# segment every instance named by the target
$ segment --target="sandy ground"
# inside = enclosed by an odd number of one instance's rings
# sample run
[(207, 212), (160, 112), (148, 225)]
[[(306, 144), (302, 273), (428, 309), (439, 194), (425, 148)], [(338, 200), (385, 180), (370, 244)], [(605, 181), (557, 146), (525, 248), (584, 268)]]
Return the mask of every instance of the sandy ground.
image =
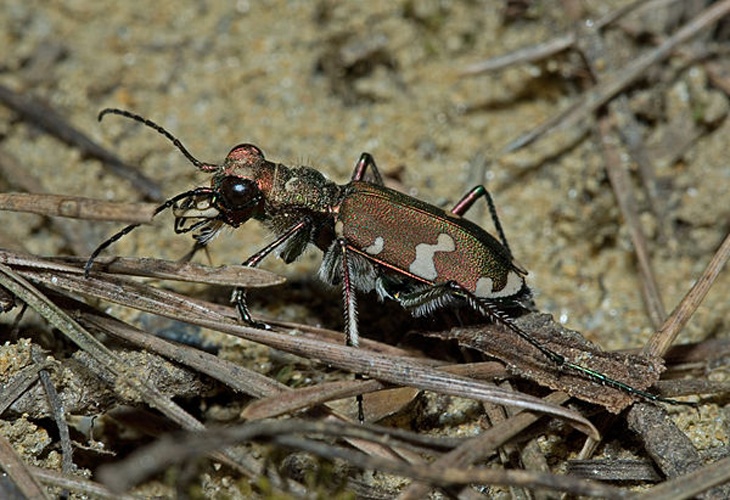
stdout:
[[(553, 143), (540, 144), (516, 158), (499, 155), (508, 142), (572, 103), (580, 91), (575, 79), (562, 78), (566, 69), (579, 70), (578, 58), (565, 54), (552, 63), (519, 66), (489, 75), (464, 78), (458, 72), (469, 64), (566, 33), (570, 26), (562, 13), (545, 5), (537, 17), (504, 25), (498, 1), (352, 2), (265, 1), (261, 2), (123, 2), (76, 0), (57, 2), (5, 0), (0, 16), (0, 83), (43, 99), (92, 137), (160, 183), (167, 197), (207, 182), (169, 143), (151, 130), (114, 116), (99, 124), (95, 117), (103, 107), (120, 107), (144, 115), (172, 131), (200, 160), (218, 162), (237, 143), (250, 142), (262, 147), (268, 158), (287, 164), (311, 164), (339, 182), (346, 182), (361, 151), (372, 152), (384, 174), (409, 193), (438, 205), (449, 206), (472, 186), (484, 182), (493, 194), (516, 257), (529, 270), (537, 306), (609, 349), (639, 347), (653, 331), (644, 309), (631, 243), (606, 177), (600, 150), (591, 132), (562, 151)], [(728, 119), (702, 136), (676, 161), (656, 164), (670, 235), (666, 242), (651, 241), (653, 263), (667, 311), (671, 311), (702, 271), (728, 229), (730, 168), (727, 158)], [(0, 106), (0, 148), (38, 179), (45, 192), (130, 201), (141, 200), (135, 190), (68, 146), (16, 118), (13, 112)], [(177, 259), (189, 249), (190, 239), (173, 234), (170, 216), (162, 216), (155, 227), (140, 229), (114, 247), (114, 253)], [(68, 251), (69, 245), (38, 215), (3, 214), (0, 232), (29, 251), (50, 255)], [(682, 343), (729, 335), (727, 300), (730, 278), (726, 271), (679, 339)], [(210, 249), (214, 264), (238, 262), (259, 248), (267, 235), (254, 222), (216, 240)], [(704, 76), (686, 72), (665, 85), (667, 115), (693, 107), (683, 99)], [(90, 251), (119, 225), (72, 222), (81, 244)], [(272, 260), (265, 267), (298, 279), (313, 275), (320, 257), (314, 252), (287, 268)], [(722, 419), (701, 430), (709, 448), (727, 440), (727, 422)], [(654, 238), (658, 224), (637, 190), (647, 232)], [(592, 4), (594, 19), (627, 1)], [(486, 227), (492, 227), (482, 206), (473, 215)], [(6, 180), (0, 178), (1, 190), (13, 190)]]

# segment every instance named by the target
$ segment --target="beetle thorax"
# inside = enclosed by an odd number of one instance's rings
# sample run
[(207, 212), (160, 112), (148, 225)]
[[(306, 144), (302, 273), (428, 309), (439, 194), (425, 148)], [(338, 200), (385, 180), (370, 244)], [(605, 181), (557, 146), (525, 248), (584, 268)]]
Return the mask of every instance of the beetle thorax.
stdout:
[(288, 210), (302, 210), (316, 214), (325, 215), (330, 213), (333, 205), (338, 201), (342, 188), (314, 169), (306, 166), (290, 168), (280, 164), (275, 168), (273, 177), (270, 184), (271, 188), (267, 201), (268, 208), (273, 211)]

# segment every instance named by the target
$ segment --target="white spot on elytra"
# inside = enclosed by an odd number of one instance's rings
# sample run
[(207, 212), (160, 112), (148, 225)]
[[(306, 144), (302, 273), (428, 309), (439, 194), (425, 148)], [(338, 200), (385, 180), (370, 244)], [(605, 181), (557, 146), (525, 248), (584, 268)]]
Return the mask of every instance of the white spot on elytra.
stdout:
[(344, 234), (344, 226), (343, 222), (338, 220), (335, 224), (335, 232), (338, 237), (342, 237)]
[(435, 253), (439, 251), (446, 252), (450, 252), (455, 250), (455, 243), (452, 237), (442, 232), (438, 237), (436, 244), (423, 243), (416, 245), (416, 257), (409, 267), (410, 272), (424, 279), (435, 280), (438, 276), (434, 261)]
[(384, 250), (384, 237), (378, 236), (372, 244), (364, 249), (365, 252), (372, 255), (377, 255)]
[(524, 278), (515, 271), (509, 271), (507, 275), (507, 284), (500, 290), (493, 290), (493, 279), (486, 277), (482, 277), (477, 280), (474, 293), (477, 297), (486, 298), (501, 298), (508, 297), (518, 294), (524, 285)]
[(493, 297), (493, 279), (486, 277), (482, 277), (477, 280), (475, 289), (474, 294), (478, 297), (486, 298)]

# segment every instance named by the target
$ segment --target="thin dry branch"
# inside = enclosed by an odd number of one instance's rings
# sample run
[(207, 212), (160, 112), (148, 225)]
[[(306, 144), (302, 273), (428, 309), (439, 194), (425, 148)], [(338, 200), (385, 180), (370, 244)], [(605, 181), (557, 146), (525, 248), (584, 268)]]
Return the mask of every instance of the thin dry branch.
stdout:
[(158, 409), (184, 428), (192, 430), (203, 430), (202, 424), (167, 397), (162, 394), (155, 388), (149, 385), (144, 377), (130, 369), (118, 360), (110, 350), (55, 304), (44, 294), (5, 264), (0, 264), (0, 284), (42, 316), (52, 325), (60, 330), (74, 343), (111, 371), (117, 378), (139, 393), (141, 398), (153, 407)]
[[(153, 278), (178, 281), (231, 286), (243, 286), (252, 288), (274, 286), (285, 282), (285, 278), (261, 269), (239, 266), (225, 266), (213, 267), (187, 262), (173, 262), (156, 259), (143, 258), (101, 257), (95, 260), (94, 269), (104, 273)], [(71, 257), (43, 258), (23, 253), (0, 250), (0, 262), (18, 269), (24, 268), (48, 271), (54, 271), (82, 275), (86, 259)]]
[(636, 201), (632, 191), (629, 175), (621, 161), (615, 138), (611, 131), (610, 119), (606, 117), (600, 117), (598, 123), (598, 130), (604, 154), (606, 170), (624, 220), (628, 227), (636, 256), (640, 273), (641, 290), (649, 317), (655, 328), (663, 321), (666, 316), (665, 308), (661, 297), (653, 268), (646, 238), (640, 222)]
[(666, 320), (663, 325), (649, 340), (644, 348), (644, 352), (649, 355), (663, 356), (699, 306), (710, 289), (730, 257), (730, 234), (728, 234), (710, 261), (707, 267), (701, 276)]
[[(440, 467), (469, 468), (475, 461), (484, 460), (515, 436), (537, 421), (539, 416), (529, 412), (521, 412), (486, 430), (480, 435), (469, 440), (453, 450), (443, 455), (433, 462), (432, 467)], [(399, 500), (414, 500), (427, 497), (430, 488), (426, 483), (412, 483), (399, 497)], [(568, 400), (569, 396), (563, 393), (553, 393), (545, 399), (556, 404), (563, 404)]]
[[(206, 429), (202, 424), (169, 397), (162, 393), (148, 381), (144, 373), (140, 373), (124, 363), (73, 318), (55, 303), (45, 294), (5, 264), (0, 263), (0, 284), (35, 311), (47, 321), (114, 375), (116, 381), (115, 390), (131, 390), (151, 407), (156, 409), (185, 430), (200, 431)], [(215, 458), (250, 477), (256, 477), (261, 469), (261, 465), (250, 455), (228, 451), (223, 454), (216, 454)], [(54, 273), (59, 277), (63, 275), (59, 270), (46, 275), (51, 286), (56, 280)], [(80, 275), (78, 268), (73, 274)]]
[(29, 470), (39, 481), (47, 485), (63, 489), (71, 492), (75, 492), (95, 498), (114, 500), (138, 500), (139, 496), (114, 493), (110, 491), (99, 483), (77, 477), (38, 467), (30, 466)]
[(115, 155), (98, 144), (68, 122), (65, 118), (46, 103), (41, 103), (28, 93), (22, 94), (13, 90), (6, 86), (0, 84), (0, 101), (15, 112), (24, 120), (43, 129), (51, 135), (68, 144), (77, 148), (85, 155), (101, 160), (104, 166), (109, 169), (111, 173), (127, 180), (147, 198), (158, 202), (163, 199), (162, 192), (158, 184), (131, 166), (126, 164)]
[(652, 499), (661, 498), (665, 500), (681, 500), (693, 498), (702, 493), (716, 486), (725, 484), (730, 481), (730, 456), (712, 463), (688, 473), (684, 474), (641, 492), (627, 497), (633, 499)]
[(483, 469), (465, 469), (458, 467), (411, 464), (401, 461), (374, 456), (368, 456), (350, 449), (329, 445), (322, 441), (298, 436), (318, 434), (331, 437), (382, 441), (382, 428), (369, 429), (362, 426), (329, 422), (312, 422), (297, 420), (280, 421), (260, 421), (213, 431), (162, 438), (148, 447), (136, 451), (126, 460), (100, 471), (99, 476), (112, 491), (124, 491), (153, 473), (163, 470), (171, 465), (232, 444), (260, 440), (310, 452), (323, 457), (333, 459), (340, 458), (362, 469), (374, 469), (438, 485), (469, 484), (475, 483), (518, 486), (534, 489), (543, 488), (569, 492), (578, 495), (597, 496), (605, 498), (620, 498), (624, 494), (617, 488), (585, 480), (576, 480), (566, 476), (511, 470)]
[[(536, 45), (522, 48), (515, 51), (469, 65), (459, 72), (460, 76), (472, 76), (498, 70), (519, 64), (532, 63), (546, 59), (573, 46), (577, 40), (574, 32), (570, 33)], [(593, 28), (599, 30), (611, 24), (646, 3), (645, 0), (639, 0), (631, 4), (612, 11), (593, 23)]]
[[(637, 404), (629, 410), (628, 421), (630, 428), (640, 436), (649, 455), (666, 476), (671, 479), (694, 473), (693, 481), (685, 487), (675, 491), (676, 498), (691, 498), (697, 493), (708, 489), (727, 480), (730, 476), (726, 471), (718, 474), (717, 464), (727, 464), (727, 459), (719, 461), (715, 465), (705, 466), (701, 456), (690, 440), (674, 423), (662, 409), (651, 405), (643, 404)], [(711, 498), (727, 498), (730, 494), (730, 485), (726, 484), (717, 488)], [(711, 473), (704, 479), (702, 473), (708, 466)]]
[[(74, 470), (73, 453), (68, 423), (66, 417), (66, 412), (62, 401), (52, 381), (47, 369), (41, 369), (38, 374), (40, 380), (45, 392), (52, 415), (57, 427), (61, 446), (62, 458), (62, 473), (69, 474)], [(41, 353), (37, 347), (33, 346), (32, 351), (33, 361), (37, 364), (43, 364), (43, 358)]]
[(41, 485), (37, 478), (30, 469), (18, 455), (4, 435), (0, 434), (0, 463), (5, 473), (23, 496), (30, 499), (49, 499), (44, 489)]
[(100, 298), (137, 309), (188, 322), (237, 336), (307, 358), (315, 358), (338, 368), (355, 372), (396, 385), (405, 385), (447, 394), (520, 407), (546, 413), (567, 420), (578, 429), (591, 436), (598, 435), (591, 423), (579, 414), (553, 405), (548, 405), (538, 398), (497, 388), (479, 381), (438, 371), (415, 359), (392, 356), (309, 338), (297, 337), (287, 333), (260, 330), (244, 326), (230, 318), (236, 314), (231, 309), (228, 315), (221, 314), (217, 307), (175, 293), (146, 286), (130, 280), (104, 275), (99, 278), (94, 275), (85, 280), (77, 271), (69, 272), (28, 269), (20, 271), (32, 280), (53, 288)]
[[(555, 363), (545, 357), (524, 340), (519, 338), (506, 328), (497, 324), (492, 324), (465, 328), (455, 328), (449, 331), (427, 334), (439, 338), (455, 340), (460, 345), (486, 353), (505, 362), (511, 371), (555, 390), (564, 391), (580, 399), (601, 405), (613, 413), (618, 413), (634, 401), (634, 397), (619, 389), (600, 385), (580, 375), (561, 370)], [(549, 315), (529, 314), (516, 320), (516, 324), (528, 332), (544, 346), (560, 354), (573, 363), (588, 367), (609, 377), (641, 390), (647, 389), (657, 381), (664, 367), (661, 358), (652, 358), (629, 354), (604, 352), (581, 336), (578, 332), (569, 330), (555, 323)]]
[(23, 193), (0, 193), (0, 211), (8, 211), (32, 213), (40, 215), (102, 221), (110, 221), (130, 223), (148, 223), (152, 220), (157, 204), (147, 203), (135, 203), (111, 202), (90, 198), (62, 195)]
[(600, 83), (591, 90), (583, 94), (578, 101), (565, 110), (509, 143), (503, 150), (503, 154), (511, 153), (526, 146), (555, 129), (567, 129), (579, 123), (594, 113), (616, 95), (621, 92), (629, 85), (645, 75), (648, 68), (664, 60), (679, 46), (715, 24), (730, 13), (730, 0), (724, 0), (713, 4), (682, 27), (673, 35), (669, 37), (660, 45), (630, 62), (621, 70)]

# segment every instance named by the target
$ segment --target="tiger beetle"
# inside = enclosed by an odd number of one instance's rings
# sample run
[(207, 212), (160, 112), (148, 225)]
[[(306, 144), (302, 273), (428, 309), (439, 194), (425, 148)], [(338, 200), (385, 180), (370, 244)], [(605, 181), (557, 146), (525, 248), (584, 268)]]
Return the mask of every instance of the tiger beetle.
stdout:
[[(171, 208), (175, 219), (174, 231), (179, 234), (192, 232), (195, 245), (189, 256), (205, 246), (226, 226), (237, 228), (250, 219), (260, 220), (276, 236), (272, 242), (243, 262), (243, 266), (255, 267), (270, 253), (275, 252), (287, 263), (294, 262), (311, 243), (325, 254), (318, 275), (325, 283), (342, 286), (346, 342), (350, 347), (359, 345), (356, 293), (375, 291), (379, 298), (393, 300), (416, 316), (428, 315), (441, 308), (464, 306), (492, 321), (503, 325), (533, 346), (560, 369), (649, 401), (676, 404), (688, 404), (644, 391), (571, 361), (541, 343), (515, 324), (505, 310), (529, 302), (531, 293), (525, 281), (526, 271), (514, 261), (490, 194), (482, 185), (471, 189), (451, 210), (447, 211), (386, 187), (371, 154), (362, 153), (348, 184), (336, 185), (317, 170), (306, 166), (289, 167), (266, 160), (261, 149), (251, 144), (240, 144), (233, 148), (221, 164), (201, 162), (191, 155), (179, 140), (158, 124), (128, 111), (109, 108), (99, 113), (99, 121), (107, 114), (120, 115), (142, 123), (166, 137), (199, 170), (213, 174), (210, 186), (195, 188), (172, 197), (157, 208), (154, 215)], [(482, 197), (487, 203), (499, 240), (462, 216)], [(241, 320), (248, 325), (269, 329), (268, 325), (254, 320), (249, 312), (244, 288), (235, 288), (232, 297)], [(85, 266), (85, 276), (89, 275), (94, 261), (101, 252), (140, 224), (131, 224), (107, 239), (92, 253)]]

